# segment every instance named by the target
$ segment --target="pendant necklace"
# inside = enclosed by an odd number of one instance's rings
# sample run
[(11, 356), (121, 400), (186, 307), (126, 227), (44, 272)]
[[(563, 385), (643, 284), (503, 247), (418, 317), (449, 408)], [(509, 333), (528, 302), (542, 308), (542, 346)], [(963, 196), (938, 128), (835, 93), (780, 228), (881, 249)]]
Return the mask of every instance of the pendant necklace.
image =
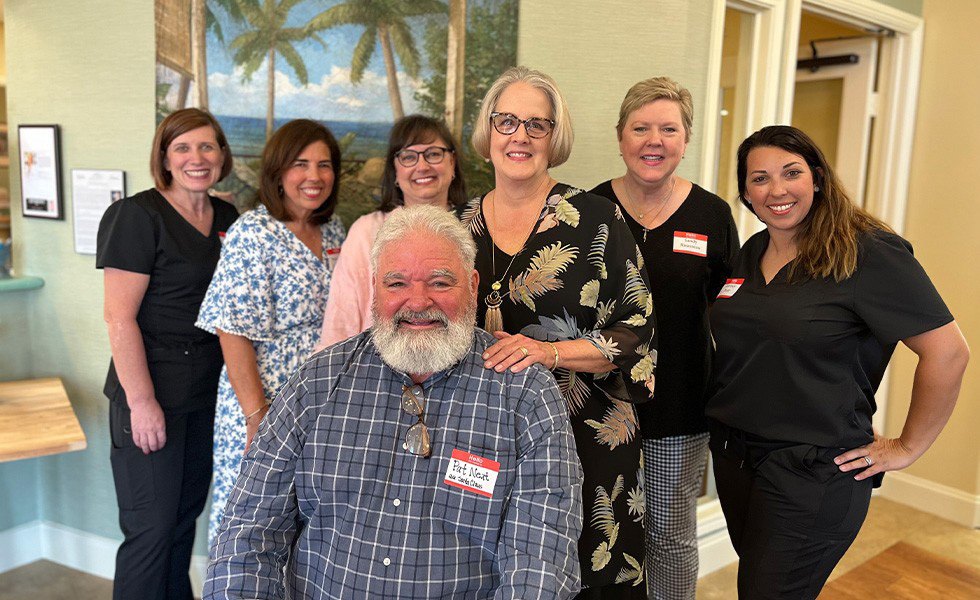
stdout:
[[(644, 219), (645, 213), (639, 210), (630, 193), (624, 176), (622, 183), (623, 188), (630, 206), (638, 216), (636, 220), (643, 230), (643, 242), (647, 242), (647, 235), (650, 231), (644, 224)], [(667, 192), (661, 199), (661, 204), (653, 216), (654, 221), (663, 211), (668, 203), (672, 195), (676, 181), (676, 177), (672, 177), (670, 186)]]
[[(504, 296), (500, 294), (502, 283), (517, 257), (522, 253), (537, 231), (537, 227), (540, 222), (541, 211), (539, 211), (521, 247), (512, 257), (499, 279), (496, 276), (495, 258), (496, 252), (496, 245), (491, 234), (491, 266), (492, 270), (491, 277), (492, 281), (490, 293), (485, 298), (487, 309), (485, 317), (484, 329), (490, 333), (503, 330), (502, 315), (500, 309)], [(496, 200), (495, 189), (488, 194), (488, 200), (492, 194), (494, 202), (491, 218), (495, 230), (499, 231), (496, 220)]]

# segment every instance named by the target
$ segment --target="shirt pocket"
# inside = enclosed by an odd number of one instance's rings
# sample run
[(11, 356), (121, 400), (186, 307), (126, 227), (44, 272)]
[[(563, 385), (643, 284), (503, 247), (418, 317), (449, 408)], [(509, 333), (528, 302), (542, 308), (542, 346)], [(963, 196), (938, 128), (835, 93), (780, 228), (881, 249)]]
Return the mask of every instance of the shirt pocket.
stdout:
[(452, 449), (448, 449), (447, 454), (439, 463), (437, 485), (430, 514), (435, 534), (449, 535), (464, 545), (469, 541), (475, 544), (485, 543), (488, 539), (495, 540), (500, 530), (513, 483), (514, 455), (510, 450), (488, 449), (477, 446), (457, 446), (457, 449), (484, 459), (492, 460), (500, 464), (490, 497), (446, 482), (449, 468), (453, 462)]

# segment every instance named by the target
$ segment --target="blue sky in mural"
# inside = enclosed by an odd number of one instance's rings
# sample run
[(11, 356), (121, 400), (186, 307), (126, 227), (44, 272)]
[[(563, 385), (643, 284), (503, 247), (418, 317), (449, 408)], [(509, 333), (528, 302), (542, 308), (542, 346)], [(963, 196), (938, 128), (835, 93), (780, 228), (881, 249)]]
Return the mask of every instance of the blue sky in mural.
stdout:
[[(349, 25), (318, 32), (328, 48), (311, 39), (294, 43), (295, 47), (305, 62), (309, 75), (309, 85), (301, 86), (295, 73), (282, 57), (277, 56), (275, 82), (276, 120), (307, 117), (323, 120), (365, 122), (389, 122), (393, 120), (388, 96), (384, 63), (379, 43), (361, 81), (357, 86), (349, 82), (352, 52), (363, 31), (363, 26)], [(233, 63), (233, 51), (227, 47), (243, 30), (242, 25), (236, 24), (219, 8), (211, 7), (219, 19), (224, 36), (223, 44), (213, 32), (209, 32), (207, 49), (210, 108), (215, 114), (265, 118), (267, 103), (267, 62), (263, 64), (248, 81), (242, 81), (242, 68)], [(301, 27), (318, 14), (341, 2), (334, 0), (311, 0), (297, 4), (288, 15), (287, 26)], [(404, 74), (396, 57), (399, 85), (406, 115), (418, 110), (413, 96), (418, 83)], [(422, 19), (409, 19), (422, 63), (420, 77), (424, 78), (431, 73), (425, 60)]]

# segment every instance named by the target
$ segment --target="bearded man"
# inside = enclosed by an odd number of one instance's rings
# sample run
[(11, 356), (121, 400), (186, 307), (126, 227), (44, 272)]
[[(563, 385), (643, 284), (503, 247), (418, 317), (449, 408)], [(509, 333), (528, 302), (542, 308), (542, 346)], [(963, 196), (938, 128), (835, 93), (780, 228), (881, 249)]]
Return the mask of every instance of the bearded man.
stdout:
[(243, 462), (241, 474), (212, 547), (204, 598), (570, 598), (581, 587), (577, 543), (581, 529), (581, 473), (563, 399), (551, 374), (538, 364), (518, 373), (486, 369), (481, 354), (497, 340), (474, 326), (478, 275), (474, 267), (475, 247), (467, 230), (450, 213), (430, 206), (393, 211), (379, 231), (371, 256), (375, 287), (374, 328), (315, 354), (281, 389)]

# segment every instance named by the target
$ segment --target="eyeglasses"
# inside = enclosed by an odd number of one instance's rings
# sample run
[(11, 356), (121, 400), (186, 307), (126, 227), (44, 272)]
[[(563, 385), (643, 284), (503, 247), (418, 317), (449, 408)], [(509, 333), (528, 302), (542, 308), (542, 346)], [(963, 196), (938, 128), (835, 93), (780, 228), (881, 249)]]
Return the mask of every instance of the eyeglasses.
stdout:
[(520, 125), (523, 124), (528, 136), (532, 138), (539, 139), (548, 135), (553, 129), (555, 125), (555, 121), (550, 119), (534, 117), (523, 120), (510, 113), (493, 112), (490, 116), (490, 120), (495, 130), (504, 135), (511, 135), (516, 132)]
[(425, 161), (431, 165), (439, 164), (444, 160), (447, 153), (452, 153), (453, 150), (443, 147), (433, 146), (421, 152), (415, 150), (405, 149), (398, 151), (395, 155), (398, 162), (405, 167), (411, 167), (417, 164), (420, 156), (424, 157)]
[(401, 402), (402, 409), (407, 413), (418, 418), (417, 422), (409, 427), (405, 435), (404, 449), (417, 456), (428, 458), (431, 454), (431, 446), (429, 432), (423, 420), (424, 406), (423, 388), (417, 384), (411, 386), (403, 386), (403, 392)]

